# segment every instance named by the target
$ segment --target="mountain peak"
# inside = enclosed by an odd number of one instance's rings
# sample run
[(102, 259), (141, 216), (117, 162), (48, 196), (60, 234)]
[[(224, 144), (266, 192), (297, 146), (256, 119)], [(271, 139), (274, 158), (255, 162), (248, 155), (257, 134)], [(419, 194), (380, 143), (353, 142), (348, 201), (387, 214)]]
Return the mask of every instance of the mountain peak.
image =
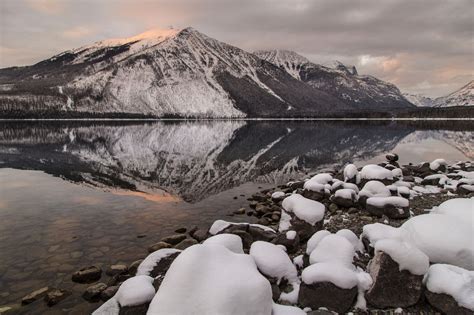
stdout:
[(302, 65), (310, 63), (308, 59), (300, 55), (293, 51), (276, 49), (274, 50), (263, 50), (255, 51), (254, 54), (260, 58), (269, 62), (273, 64), (277, 65), (285, 70), (296, 79), (300, 79), (300, 72)]
[(342, 63), (342, 62), (335, 60), (333, 63), (333, 68), (337, 69), (338, 70), (346, 72), (347, 74), (354, 75), (358, 75), (357, 69), (356, 69), (355, 65), (347, 65)]

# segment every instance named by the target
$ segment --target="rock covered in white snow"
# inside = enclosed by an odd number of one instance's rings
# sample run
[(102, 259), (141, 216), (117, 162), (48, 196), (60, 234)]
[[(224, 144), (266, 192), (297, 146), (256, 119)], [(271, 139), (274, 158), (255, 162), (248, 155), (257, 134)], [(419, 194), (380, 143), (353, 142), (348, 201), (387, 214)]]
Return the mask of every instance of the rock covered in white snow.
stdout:
[(428, 272), (423, 279), (427, 290), (425, 294), (430, 304), (441, 311), (447, 314), (472, 314), (474, 311), (474, 271), (469, 271), (459, 267), (443, 264), (435, 264), (430, 267)]
[(389, 170), (381, 166), (373, 164), (370, 164), (366, 165), (362, 168), (360, 173), (361, 179), (370, 180), (392, 180), (393, 178), (393, 173)]
[(195, 245), (186, 249), (178, 256), (169, 269), (158, 291), (150, 304), (147, 315), (192, 314), (225, 314), (232, 315), (255, 314), (272, 314), (272, 292), (270, 284), (258, 271), (254, 259), (248, 255), (234, 253), (221, 245), (209, 244), (207, 245)]
[(282, 206), (287, 212), (294, 213), (296, 217), (306, 222), (311, 225), (315, 225), (316, 223), (320, 221), (324, 218), (325, 208), (324, 204), (304, 197), (298, 194), (293, 194), (282, 201)]
[(249, 254), (253, 257), (258, 268), (263, 274), (269, 277), (279, 279), (277, 280), (285, 279), (291, 282), (297, 281), (297, 270), (285, 251), (278, 246), (271, 243), (260, 241), (252, 243)]
[(237, 235), (225, 233), (221, 234), (215, 235), (207, 239), (202, 243), (205, 244), (214, 244), (221, 245), (225, 247), (231, 251), (238, 254), (242, 254), (244, 253), (242, 239)]

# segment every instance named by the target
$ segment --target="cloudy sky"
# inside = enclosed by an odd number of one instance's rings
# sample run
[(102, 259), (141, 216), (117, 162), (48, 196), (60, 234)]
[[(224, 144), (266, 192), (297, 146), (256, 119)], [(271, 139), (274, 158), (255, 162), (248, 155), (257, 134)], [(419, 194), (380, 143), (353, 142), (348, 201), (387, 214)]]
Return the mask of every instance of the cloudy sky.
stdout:
[(404, 91), (434, 96), (444, 95), (462, 86), (474, 77), (474, 0), (275, 0), (0, 0), (0, 67), (31, 64), (68, 49), (78, 47), (101, 39), (131, 36), (152, 28), (182, 27), (191, 26), (210, 36), (250, 51), (273, 48), (294, 50), (317, 63), (327, 64), (334, 59), (356, 65), (360, 73), (373, 75), (396, 84)]

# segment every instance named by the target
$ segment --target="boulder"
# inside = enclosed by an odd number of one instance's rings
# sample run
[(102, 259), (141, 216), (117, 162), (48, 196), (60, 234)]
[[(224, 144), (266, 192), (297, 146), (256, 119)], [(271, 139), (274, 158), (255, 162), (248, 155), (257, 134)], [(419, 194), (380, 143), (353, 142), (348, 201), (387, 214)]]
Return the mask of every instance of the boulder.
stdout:
[(171, 248), (172, 246), (171, 244), (161, 241), (152, 245), (148, 248), (148, 252), (151, 253), (164, 248)]
[(68, 297), (71, 293), (65, 290), (57, 289), (52, 289), (47, 292), (47, 293), (44, 298), (44, 300), (49, 307), (53, 306), (57, 304), (61, 301)]
[(423, 275), (415, 275), (406, 270), (400, 271), (400, 267), (398, 263), (393, 260), (389, 255), (379, 250), (369, 264), (369, 272), (373, 280), (373, 284), (366, 293), (366, 298), (369, 303), (375, 307), (379, 308), (394, 307), (407, 307), (416, 304), (420, 298), (422, 291), (422, 285)]
[(119, 315), (146, 315), (148, 310), (149, 304), (151, 303), (144, 303), (144, 304), (132, 306), (124, 306), (120, 308)]
[(104, 283), (98, 283), (88, 287), (82, 295), (84, 299), (91, 302), (95, 302), (99, 300), (102, 292), (106, 289), (107, 289), (107, 285)]
[(291, 222), (291, 228), (297, 232), (300, 242), (306, 242), (313, 234), (322, 229), (323, 225), (323, 220), (320, 221), (312, 225), (305, 221), (301, 220), (296, 217), (293, 217), (290, 222)]
[(401, 219), (408, 218), (410, 214), (408, 205), (409, 205), (408, 200), (402, 197), (372, 197), (367, 199), (366, 204), (366, 210), (373, 215), (379, 217), (386, 216), (391, 219)]
[(287, 250), (287, 253), (292, 254), (297, 252), (300, 248), (299, 243), (300, 245), (300, 240), (298, 235), (296, 232), (296, 235), (292, 238), (288, 238), (287, 233), (282, 233), (277, 236), (272, 242), (274, 244), (284, 245)]
[(128, 272), (128, 268), (126, 265), (120, 264), (114, 264), (116, 265), (112, 265), (106, 270), (106, 274), (109, 276), (113, 276), (119, 274), (125, 274)]
[(317, 309), (321, 307), (324, 307), (332, 311), (342, 314), (348, 312), (351, 308), (356, 298), (358, 290), (356, 285), (350, 289), (346, 289), (340, 288), (330, 282), (321, 282), (310, 284), (303, 283), (301, 283), (298, 299), (298, 304), (299, 304), (305, 307), (309, 307), (313, 309)]
[(137, 260), (133, 262), (129, 265), (128, 270), (129, 274), (133, 276), (135, 275), (138, 267), (141, 263), (144, 260), (142, 259), (138, 260)]
[(324, 192), (321, 192), (304, 189), (302, 193), (303, 197), (313, 200), (317, 201), (321, 201), (323, 200), (325, 196)]
[(31, 303), (35, 301), (44, 297), (48, 291), (49, 289), (48, 287), (44, 287), (34, 291), (27, 295), (22, 298), (21, 303), (22, 305), (26, 305)]
[(162, 239), (161, 242), (164, 242), (172, 245), (176, 245), (185, 239), (186, 239), (186, 235), (182, 234), (174, 234), (176, 235), (169, 236)]
[(106, 301), (113, 297), (115, 295), (119, 288), (120, 287), (116, 285), (114, 286), (110, 286), (106, 288), (106, 289), (101, 292), (100, 296), (101, 300), (105, 302)]
[(184, 227), (180, 228), (179, 228), (175, 230), (175, 233), (177, 233), (181, 234), (186, 233), (187, 229)]
[(199, 242), (201, 242), (207, 238), (208, 234), (207, 230), (199, 229), (198, 229), (192, 233), (190, 233), (191, 238), (192, 237)]
[(91, 283), (96, 281), (100, 279), (101, 278), (102, 270), (101, 268), (94, 266), (91, 266), (80, 269), (80, 270), (75, 272), (72, 276), (72, 280), (73, 282), (82, 283)]
[(431, 292), (428, 290), (425, 291), (425, 296), (430, 305), (445, 314), (468, 315), (472, 315), (473, 311), (459, 305), (453, 297), (449, 295), (445, 294), (440, 294)]
[(185, 239), (179, 243), (175, 246), (173, 247), (177, 249), (183, 250), (193, 245), (198, 244), (198, 243), (195, 239), (191, 238), (189, 239)]

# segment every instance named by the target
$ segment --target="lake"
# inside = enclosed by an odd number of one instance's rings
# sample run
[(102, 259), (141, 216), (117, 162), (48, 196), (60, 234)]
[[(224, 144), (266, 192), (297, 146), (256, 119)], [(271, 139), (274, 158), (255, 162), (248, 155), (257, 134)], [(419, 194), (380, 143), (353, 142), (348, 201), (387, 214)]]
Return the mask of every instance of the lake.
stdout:
[[(50, 286), (71, 290), (78, 293), (62, 302), (55, 311), (84, 313), (96, 308), (97, 304), (81, 303), (80, 293), (89, 285), (71, 283), (71, 274), (82, 267), (94, 264), (105, 267), (118, 262), (129, 263), (147, 255), (147, 247), (181, 227), (207, 227), (216, 219), (252, 221), (251, 217), (246, 218), (228, 217), (234, 210), (248, 206), (247, 198), (258, 190), (276, 186), (326, 168), (332, 168), (350, 163), (382, 162), (387, 152), (399, 153), (401, 163), (430, 161), (441, 156), (449, 162), (474, 159), (474, 124), (470, 121), (239, 121), (120, 121), (0, 122), (0, 305), (17, 302), (25, 295), (41, 287)], [(39, 305), (35, 312), (46, 313)]]

